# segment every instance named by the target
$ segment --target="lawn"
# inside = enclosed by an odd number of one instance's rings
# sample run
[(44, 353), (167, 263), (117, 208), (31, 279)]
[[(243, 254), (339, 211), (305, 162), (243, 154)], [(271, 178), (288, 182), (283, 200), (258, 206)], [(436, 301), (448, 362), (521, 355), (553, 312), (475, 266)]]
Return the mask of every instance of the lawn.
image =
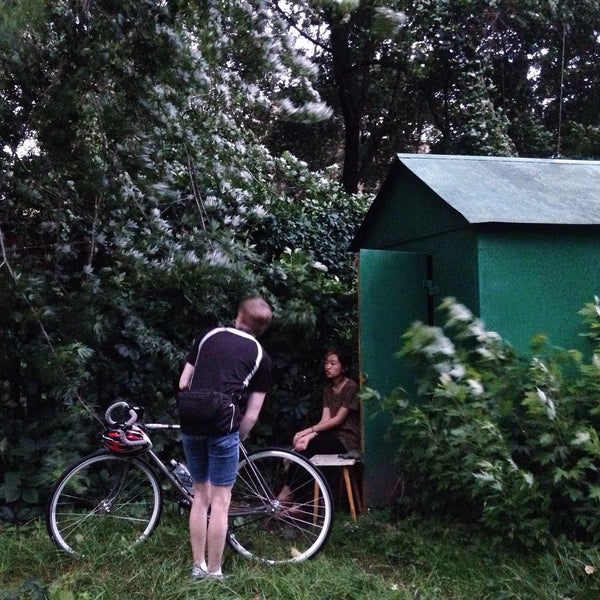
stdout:
[(124, 555), (114, 555), (109, 548), (90, 557), (77, 559), (56, 550), (48, 539), (43, 522), (33, 522), (22, 527), (0, 526), (0, 599), (96, 600), (143, 599), (177, 600), (195, 598), (265, 600), (281, 600), (446, 599), (555, 599), (570, 600), (600, 598), (600, 553), (593, 547), (562, 541), (545, 548), (525, 549), (503, 544), (481, 531), (476, 525), (450, 524), (434, 520), (413, 518), (394, 520), (385, 512), (369, 512), (354, 523), (344, 513), (337, 516), (333, 532), (323, 552), (305, 563), (270, 566), (253, 563), (227, 550), (224, 570), (230, 575), (225, 582), (194, 582), (189, 579), (190, 563), (185, 516), (169, 511), (151, 538)]

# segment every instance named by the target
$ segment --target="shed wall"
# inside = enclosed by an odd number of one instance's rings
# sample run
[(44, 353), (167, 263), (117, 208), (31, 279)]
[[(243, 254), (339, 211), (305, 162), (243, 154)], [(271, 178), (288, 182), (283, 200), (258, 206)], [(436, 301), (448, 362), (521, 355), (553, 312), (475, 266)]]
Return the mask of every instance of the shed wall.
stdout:
[[(437, 307), (444, 297), (452, 296), (475, 312), (479, 311), (478, 251), (477, 238), (472, 228), (463, 228), (452, 231), (415, 240), (396, 245), (396, 248), (404, 251), (421, 252), (430, 256), (432, 263), (432, 280), (435, 287), (436, 293), (432, 300), (434, 307)], [(437, 324), (435, 312), (433, 324)]]
[(528, 353), (532, 338), (538, 334), (546, 334), (553, 345), (590, 351), (589, 342), (579, 334), (585, 330), (578, 312), (587, 303), (593, 301), (594, 295), (600, 295), (600, 241), (597, 228), (553, 228), (515, 227), (485, 229), (479, 235), (479, 272), (480, 314), (488, 330), (496, 330), (520, 352)]
[(422, 181), (414, 177), (404, 165), (397, 164), (392, 171), (388, 180), (369, 210), (360, 230), (361, 241), (360, 248), (379, 249), (397, 248), (401, 241), (410, 241), (466, 227), (467, 221), (459, 213), (445, 202)]

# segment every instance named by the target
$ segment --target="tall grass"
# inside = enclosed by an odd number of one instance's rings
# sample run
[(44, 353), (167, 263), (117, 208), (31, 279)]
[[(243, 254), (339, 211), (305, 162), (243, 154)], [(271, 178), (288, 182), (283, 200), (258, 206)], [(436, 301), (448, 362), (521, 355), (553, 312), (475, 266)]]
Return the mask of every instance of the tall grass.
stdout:
[(227, 550), (224, 568), (230, 576), (223, 582), (193, 582), (190, 578), (190, 559), (186, 518), (171, 511), (148, 540), (124, 554), (116, 555), (108, 548), (97, 548), (89, 558), (74, 558), (54, 548), (41, 522), (34, 522), (20, 528), (4, 526), (0, 530), (0, 600), (96, 600), (145, 599), (178, 600), (195, 598), (265, 600), (300, 600), (429, 599), (552, 600), (600, 598), (600, 555), (596, 549), (566, 542), (557, 542), (551, 550), (535, 551), (499, 545), (474, 525), (448, 525), (438, 521), (410, 519), (392, 521), (386, 513), (373, 512), (363, 516), (355, 524), (344, 515), (338, 515), (331, 538), (323, 552), (311, 561), (290, 565), (268, 566), (249, 561)]

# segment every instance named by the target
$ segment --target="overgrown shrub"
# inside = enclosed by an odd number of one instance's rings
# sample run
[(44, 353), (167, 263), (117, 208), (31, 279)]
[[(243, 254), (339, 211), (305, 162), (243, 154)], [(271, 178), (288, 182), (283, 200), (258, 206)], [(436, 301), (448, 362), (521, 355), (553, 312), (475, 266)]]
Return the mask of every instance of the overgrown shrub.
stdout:
[[(310, 83), (312, 69), (287, 40), (288, 25), (267, 10), (256, 11), (247, 2), (204, 3), (122, 1), (115, 3), (36, 3), (37, 12), (13, 2), (0, 17), (0, 83), (5, 107), (0, 124), (0, 298), (0, 519), (25, 520), (41, 512), (50, 483), (71, 459), (96, 447), (101, 415), (111, 402), (125, 400), (144, 405), (150, 420), (173, 419), (174, 394), (183, 361), (194, 336), (207, 325), (232, 322), (240, 298), (259, 292), (276, 308), (276, 323), (264, 341), (274, 361), (274, 386), (255, 437), (256, 443), (286, 443), (295, 427), (302, 427), (313, 402), (319, 405), (319, 358), (327, 338), (355, 336), (355, 306), (346, 302), (353, 290), (355, 270), (345, 250), (364, 210), (364, 200), (350, 198), (324, 173), (315, 173), (291, 156), (273, 156), (261, 142), (272, 113), (284, 118), (320, 118), (328, 114)], [(299, 114), (289, 115), (286, 91), (294, 91)], [(252, 56), (252, 68), (238, 58)]]
[(431, 327), (417, 321), (405, 334), (399, 356), (408, 357), (414, 364), (420, 380), (419, 398), (413, 402), (400, 388), (384, 400), (384, 405), (391, 413), (399, 446), (397, 457), (406, 482), (410, 502), (414, 509), (478, 520), (501, 537), (527, 544), (548, 542), (549, 534), (599, 541), (600, 537), (600, 486), (598, 475), (600, 464), (600, 442), (598, 436), (600, 405), (600, 299), (596, 299), (581, 310), (593, 348), (589, 361), (578, 351), (552, 348), (542, 336), (533, 341), (531, 357), (520, 356), (497, 333), (486, 331), (482, 323), (468, 309), (451, 298), (446, 298), (438, 309), (443, 315), (443, 327)]

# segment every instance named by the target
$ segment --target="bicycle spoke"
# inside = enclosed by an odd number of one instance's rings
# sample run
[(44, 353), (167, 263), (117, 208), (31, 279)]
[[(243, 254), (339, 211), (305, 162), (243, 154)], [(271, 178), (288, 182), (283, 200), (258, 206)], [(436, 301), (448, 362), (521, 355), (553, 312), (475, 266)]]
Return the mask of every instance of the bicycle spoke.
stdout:
[(140, 541), (149, 535), (159, 521), (162, 504), (162, 497), (159, 484), (154, 474), (145, 463), (136, 459), (129, 459), (105, 453), (99, 453), (85, 459), (65, 473), (57, 485), (50, 499), (47, 511), (47, 522), (51, 537), (59, 547), (73, 553), (81, 553), (117, 542), (124, 547), (128, 547)]
[[(232, 493), (232, 498), (229, 542), (238, 552), (268, 562), (280, 562), (305, 560), (318, 552), (326, 541), (330, 529), (332, 517), (332, 504), (328, 488), (320, 472), (303, 458), (283, 450), (266, 450), (254, 454), (241, 460), (237, 480)], [(285, 501), (277, 496), (289, 481), (291, 472), (299, 476), (302, 482), (292, 488), (298, 501), (292, 506), (287, 506)]]

